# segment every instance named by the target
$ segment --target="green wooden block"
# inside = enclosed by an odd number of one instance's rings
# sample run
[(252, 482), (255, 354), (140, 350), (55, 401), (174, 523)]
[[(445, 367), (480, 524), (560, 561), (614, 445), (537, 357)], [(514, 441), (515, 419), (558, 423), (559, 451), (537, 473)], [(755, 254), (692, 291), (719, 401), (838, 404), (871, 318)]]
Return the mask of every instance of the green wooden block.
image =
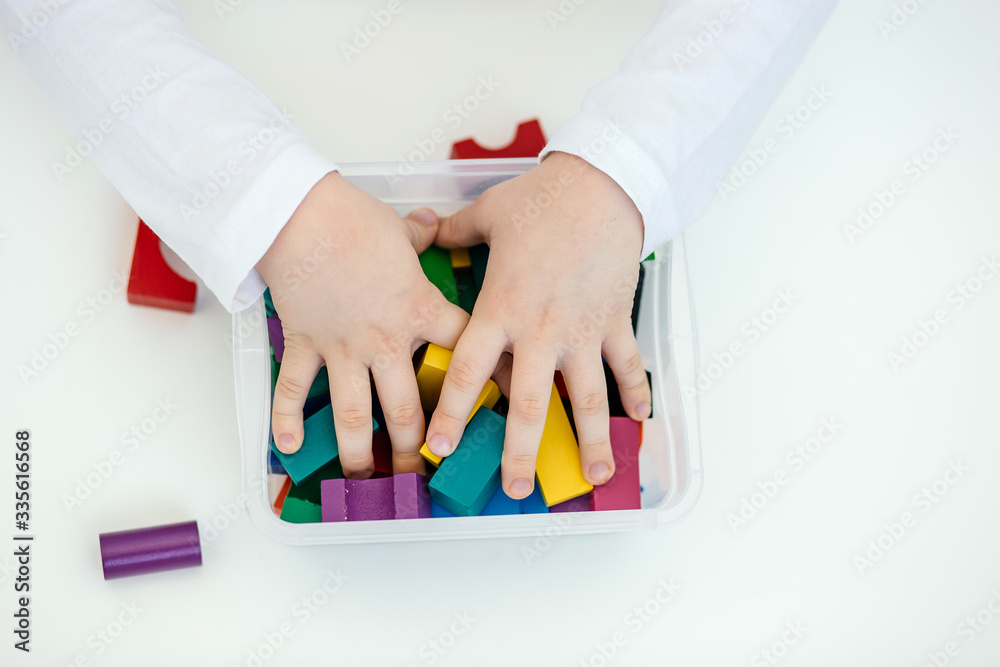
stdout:
[(656, 260), (655, 259), (655, 252), (653, 252), (648, 256), (642, 261)]
[(286, 522), (297, 523), (318, 523), (322, 521), (322, 515), (321, 506), (303, 499), (299, 498), (286, 497), (281, 511), (280, 518)]
[(479, 515), (500, 484), (500, 467), (503, 448), (506, 419), (491, 410), (479, 409), (469, 423), (455, 451), (444, 459), (428, 485), (432, 500), (454, 514), (460, 516)]
[(460, 270), (455, 272), (455, 277), (459, 303), (461, 308), (471, 315), (478, 295), (478, 290), (471, 270)]
[(468, 249), (471, 261), (471, 267), (477, 291), (477, 295), (482, 289), (489, 257), (489, 246), (485, 244), (480, 244)]
[(318, 505), (321, 505), (321, 484), (323, 480), (344, 478), (342, 467), (338, 458), (323, 466), (301, 484), (292, 484), (289, 489), (287, 497), (305, 500)]
[[(338, 456), (338, 449), (332, 409), (324, 408), (304, 421), (304, 436), (302, 445), (298, 451), (292, 454), (286, 454), (279, 451), (275, 443), (270, 444), (272, 449), (294, 483), (298, 486)], [(373, 420), (373, 430), (378, 429), (378, 424)]]
[(432, 245), (423, 253), (418, 258), (423, 271), (430, 282), (434, 284), (451, 303), (459, 306), (458, 295), (454, 273), (451, 263), (451, 256), (448, 250)]

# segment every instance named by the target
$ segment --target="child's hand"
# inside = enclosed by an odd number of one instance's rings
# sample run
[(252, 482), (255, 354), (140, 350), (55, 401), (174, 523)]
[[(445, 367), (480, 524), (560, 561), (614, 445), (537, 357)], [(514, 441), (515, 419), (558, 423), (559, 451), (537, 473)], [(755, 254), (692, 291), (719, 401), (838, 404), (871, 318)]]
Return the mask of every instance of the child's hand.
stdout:
[(303, 435), (302, 410), (311, 384), (324, 362), (328, 366), (331, 399), (341, 461), (346, 477), (366, 478), (374, 468), (371, 446), (372, 420), (370, 370), (380, 398), (393, 446), (393, 465), (396, 472), (424, 471), (419, 449), (424, 439), (424, 421), (411, 359), (413, 353), (425, 340), (452, 349), (469, 317), (446, 299), (424, 276), (416, 256), (431, 244), (437, 228), (437, 217), (429, 210), (420, 210), (402, 220), (391, 207), (358, 190), (337, 173), (330, 173), (314, 186), (256, 267), (269, 286), (284, 330), (285, 348), (275, 391), (272, 419), (273, 438), (281, 451), (291, 453), (301, 446)]
[(630, 198), (610, 177), (578, 157), (556, 151), (530, 172), (488, 189), (477, 201), (441, 222), (435, 243), (446, 247), (469, 246), (486, 241), (491, 249), (484, 285), (468, 327), (457, 344), (428, 433), (428, 445), (437, 455), (450, 455), (462, 434), (470, 411), (503, 351), (513, 352), (508, 420), (503, 460), (503, 488), (512, 498), (523, 498), (532, 492), (536, 457), (542, 433), (555, 369), (561, 369), (570, 395), (580, 443), (583, 476), (592, 484), (604, 484), (615, 471), (609, 436), (609, 412), (601, 352), (615, 374), (625, 408), (638, 421), (649, 416), (651, 397), (630, 321), (643, 237), (643, 220)]

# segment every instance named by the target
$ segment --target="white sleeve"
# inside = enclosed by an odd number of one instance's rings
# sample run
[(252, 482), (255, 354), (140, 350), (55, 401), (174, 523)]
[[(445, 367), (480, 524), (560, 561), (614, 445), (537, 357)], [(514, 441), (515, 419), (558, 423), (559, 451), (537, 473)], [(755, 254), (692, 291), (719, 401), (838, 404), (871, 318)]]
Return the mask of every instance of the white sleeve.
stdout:
[(558, 150), (580, 156), (613, 178), (631, 198), (644, 218), (645, 232), (642, 258), (679, 233), (707, 210), (720, 183), (831, 12), (836, 0), (667, 0), (651, 29), (627, 55), (618, 73), (589, 90), (579, 113), (557, 130), (541, 155)]
[(302, 132), (252, 82), (218, 59), (187, 30), (176, 7), (168, 0), (0, 0), (0, 29), (11, 46), (80, 141), (53, 168), (61, 180), (83, 159), (91, 159), (149, 226), (190, 266), (229, 310), (240, 310), (257, 298), (266, 286), (254, 267), (312, 186), (337, 166), (311, 148)]

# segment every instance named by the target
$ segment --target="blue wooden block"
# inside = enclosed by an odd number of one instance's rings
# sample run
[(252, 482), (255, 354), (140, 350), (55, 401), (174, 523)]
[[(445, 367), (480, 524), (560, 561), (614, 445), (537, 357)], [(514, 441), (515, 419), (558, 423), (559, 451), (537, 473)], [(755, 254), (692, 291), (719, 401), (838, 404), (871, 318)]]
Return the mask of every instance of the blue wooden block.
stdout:
[(454, 452), (443, 461), (429, 483), (431, 498), (446, 509), (459, 516), (479, 515), (500, 484), (500, 466), (503, 447), (506, 420), (492, 410), (480, 409), (473, 416)]
[[(332, 409), (322, 409), (304, 421), (304, 437), (302, 445), (298, 451), (292, 454), (286, 454), (279, 451), (272, 441), (271, 448), (295, 484), (298, 485), (338, 456), (338, 449)], [(378, 430), (378, 424), (373, 419), (373, 430)]]
[(288, 474), (278, 458), (274, 450), (270, 450), (269, 455), (268, 472), (272, 474)]
[(432, 501), (431, 504), (431, 517), (434, 518), (449, 517), (453, 517), (457, 515), (449, 511), (437, 503)]
[(541, 492), (540, 485), (536, 482), (534, 489), (530, 495), (520, 500), (520, 514), (549, 513), (549, 509), (545, 503)]
[(515, 515), (521, 513), (520, 501), (510, 498), (499, 485), (493, 495), (482, 510), (481, 515)]

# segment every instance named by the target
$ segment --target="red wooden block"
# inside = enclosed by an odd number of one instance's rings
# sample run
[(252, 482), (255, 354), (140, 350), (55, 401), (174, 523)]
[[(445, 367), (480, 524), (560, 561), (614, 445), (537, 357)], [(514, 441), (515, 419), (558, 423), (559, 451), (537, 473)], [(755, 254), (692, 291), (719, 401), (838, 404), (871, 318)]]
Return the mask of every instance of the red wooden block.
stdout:
[(273, 508), (276, 514), (280, 515), (285, 500), (291, 487), (291, 478), (287, 476), (279, 491), (273, 503)]
[(482, 147), (472, 138), (454, 143), (451, 152), (451, 159), (463, 159), (537, 157), (547, 143), (538, 120), (534, 119), (519, 124), (513, 141), (505, 147), (498, 149), (490, 149)]
[(603, 485), (595, 486), (591, 494), (591, 509), (596, 511), (607, 510), (641, 509), (641, 500), (638, 459), (638, 438), (639, 424), (628, 417), (610, 417), (610, 438), (616, 469), (611, 479)]
[(560, 371), (555, 371), (554, 378), (554, 382), (557, 388), (559, 396), (564, 398), (569, 397), (568, 390), (566, 386), (562, 375)]
[(184, 312), (193, 312), (195, 303), (197, 288), (196, 283), (185, 279), (172, 270), (163, 257), (158, 237), (140, 218), (127, 291), (128, 303)]
[(372, 451), (374, 462), (374, 468), (373, 477), (393, 476), (392, 451), (390, 437), (385, 429), (380, 429), (372, 433)]

